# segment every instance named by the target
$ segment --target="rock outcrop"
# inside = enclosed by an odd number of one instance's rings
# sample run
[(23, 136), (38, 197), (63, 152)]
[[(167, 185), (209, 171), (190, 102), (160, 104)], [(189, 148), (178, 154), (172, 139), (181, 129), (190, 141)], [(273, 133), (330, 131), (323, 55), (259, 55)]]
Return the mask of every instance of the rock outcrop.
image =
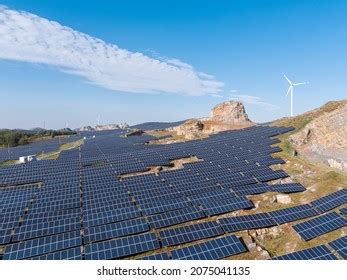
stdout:
[(249, 125), (251, 122), (249, 118), (242, 103), (238, 101), (227, 101), (217, 105), (211, 110), (209, 120), (211, 121), (218, 122), (224, 124)]
[(183, 136), (187, 139), (193, 139), (201, 137), (203, 133), (204, 124), (198, 119), (192, 119), (187, 121), (181, 125), (174, 127), (169, 130), (174, 131), (175, 131), (177, 135), (182, 136)]
[(121, 129), (125, 129), (129, 127), (127, 123), (122, 123), (118, 124), (111, 124), (101, 125), (97, 125), (94, 127), (90, 126), (86, 126), (79, 128), (78, 128), (74, 130), (78, 132), (87, 131), (99, 131), (110, 130)]
[(310, 121), (305, 127), (288, 138), (296, 152), (314, 161), (317, 161), (325, 163), (331, 167), (346, 171), (347, 171), (347, 103), (330, 112), (324, 113)]
[(244, 107), (242, 103), (238, 101), (227, 101), (222, 103), (215, 106), (210, 112), (209, 117), (200, 119), (193, 119), (189, 120), (182, 124), (178, 126), (167, 129), (170, 131), (175, 131), (178, 135), (183, 136), (187, 139), (193, 139), (205, 136), (212, 133), (228, 130), (240, 129), (254, 125), (249, 119)]

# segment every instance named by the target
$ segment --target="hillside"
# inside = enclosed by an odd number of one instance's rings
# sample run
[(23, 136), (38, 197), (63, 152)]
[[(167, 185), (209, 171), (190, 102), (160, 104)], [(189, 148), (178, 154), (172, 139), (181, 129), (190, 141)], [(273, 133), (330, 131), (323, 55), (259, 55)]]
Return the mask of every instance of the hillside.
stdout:
[(282, 144), (285, 151), (291, 155), (295, 155), (317, 163), (321, 163), (346, 173), (347, 169), (347, 130), (346, 126), (347, 120), (347, 100), (329, 102), (321, 107), (298, 116), (290, 118), (284, 118), (273, 122), (272, 125), (294, 126), (295, 130), (282, 136)]

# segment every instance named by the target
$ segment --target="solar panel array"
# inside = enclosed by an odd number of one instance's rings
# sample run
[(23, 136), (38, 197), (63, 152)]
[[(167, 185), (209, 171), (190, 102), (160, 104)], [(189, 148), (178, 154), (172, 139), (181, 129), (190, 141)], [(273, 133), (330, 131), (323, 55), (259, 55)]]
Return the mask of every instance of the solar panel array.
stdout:
[(336, 256), (330, 251), (326, 245), (320, 245), (315, 247), (314, 247), (295, 252), (273, 258), (273, 260), (337, 260)]
[(340, 211), (343, 215), (347, 216), (347, 208), (344, 208), (340, 209)]
[(212, 222), (207, 222), (179, 227), (163, 230), (160, 231), (160, 239), (164, 247), (165, 246), (171, 246), (185, 243), (206, 238), (222, 235), (224, 232), (218, 223), (211, 221)]
[(246, 251), (246, 249), (242, 242), (234, 235), (230, 235), (197, 244), (181, 248), (171, 251), (172, 258), (179, 260), (214, 260), (223, 258), (241, 253)]
[[(271, 153), (281, 150), (277, 147), (272, 147), (278, 140), (270, 138), (291, 130), (291, 128), (267, 127), (263, 126), (216, 134), (207, 139), (164, 145), (147, 145), (154, 137), (147, 135), (127, 137), (119, 137), (127, 131), (120, 130), (85, 133), (65, 141), (70, 141), (86, 136), (85, 143), (80, 148), (61, 152), (58, 160), (44, 160), (0, 168), (0, 246), (4, 247), (3, 259), (112, 259), (125, 258), (139, 254), (150, 254), (146, 258), (160, 259), (186, 257), (195, 249), (200, 250), (196, 258), (221, 258), (244, 251), (235, 238), (228, 236), (226, 232), (272, 225), (282, 219), (287, 220), (286, 215), (267, 214), (243, 218), (232, 227), (230, 218), (220, 219), (220, 224), (215, 221), (198, 221), (205, 218), (244, 209), (254, 208), (249, 195), (267, 192), (294, 192), (306, 190), (299, 184), (270, 185), (269, 181), (289, 176), (282, 170), (272, 171), (270, 165), (284, 163), (281, 159), (271, 157)], [(173, 159), (196, 156), (201, 161), (185, 164), (183, 169), (126, 177), (120, 176), (127, 173), (147, 171), (151, 166), (169, 165)], [(291, 219), (306, 217), (312, 210), (316, 216), (322, 207), (333, 206), (343, 202), (334, 196), (296, 214), (292, 208)], [(54, 151), (59, 146), (55, 141), (37, 144), (38, 150)], [(30, 145), (18, 147), (18, 154), (36, 153)], [(151, 252), (168, 245), (171, 251), (163, 253)], [(182, 252), (172, 246), (187, 244)], [(162, 124), (144, 124), (143, 127), (158, 127)], [(0, 162), (3, 154), (7, 151), (0, 148)], [(188, 244), (195, 241), (201, 242), (198, 246)], [(220, 248), (226, 241), (227, 249)], [(210, 256), (207, 249), (214, 253)]]
[(341, 237), (328, 243), (344, 260), (347, 260), (347, 236), (342, 236), (344, 237)]
[(335, 212), (331, 212), (295, 225), (294, 224), (293, 229), (306, 241), (307, 241), (321, 235), (345, 226), (347, 225), (347, 221), (341, 216)]

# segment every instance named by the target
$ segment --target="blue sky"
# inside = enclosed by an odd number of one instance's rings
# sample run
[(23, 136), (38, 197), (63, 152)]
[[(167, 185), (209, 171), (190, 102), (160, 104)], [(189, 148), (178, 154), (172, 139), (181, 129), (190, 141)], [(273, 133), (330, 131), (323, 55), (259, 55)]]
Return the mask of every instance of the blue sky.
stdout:
[(318, 107), (328, 101), (346, 98), (347, 58), (346, 54), (347, 36), (347, 2), (342, 0), (308, 1), (258, 0), (222, 1), (65, 1), (1, 1), (0, 22), (0, 35), (0, 92), (1, 108), (0, 127), (16, 127), (29, 128), (44, 125), (54, 128), (64, 127), (67, 122), (71, 128), (89, 124), (94, 125), (99, 114), (101, 123), (127, 122), (132, 124), (148, 121), (173, 121), (194, 117), (207, 116), (211, 107), (225, 100), (236, 98), (243, 100), (250, 119), (261, 122), (289, 115), (289, 99), (285, 96), (288, 86), (282, 75), (283, 71), (295, 82), (309, 81), (308, 85), (295, 88), (294, 109), (296, 114)]

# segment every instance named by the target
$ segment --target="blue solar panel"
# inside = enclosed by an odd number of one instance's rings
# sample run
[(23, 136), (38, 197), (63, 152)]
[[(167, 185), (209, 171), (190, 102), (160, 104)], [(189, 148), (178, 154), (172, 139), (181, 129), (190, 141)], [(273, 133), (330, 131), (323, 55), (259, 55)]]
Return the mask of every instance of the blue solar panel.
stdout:
[(294, 230), (306, 241), (307, 241), (321, 235), (332, 231), (347, 225), (347, 221), (341, 216), (335, 212), (331, 212), (309, 220), (293, 226)]
[(236, 197), (231, 199), (212, 202), (208, 203), (204, 203), (202, 206), (203, 210), (207, 216), (212, 216), (218, 214), (220, 214), (237, 210), (251, 208), (253, 207), (253, 203), (246, 198), (244, 197)]
[(165, 252), (161, 253), (155, 254), (145, 256), (141, 258), (138, 259), (145, 260), (168, 260), (170, 259), (167, 253)]
[(10, 242), (11, 238), (11, 233), (12, 229), (7, 229), (3, 230), (0, 230), (0, 242), (1, 246), (2, 244), (6, 244)]
[(232, 189), (238, 196), (242, 196), (258, 194), (267, 192), (268, 190), (268, 186), (266, 183), (262, 183), (260, 184), (254, 184), (246, 185), (242, 186), (232, 187)]
[(140, 212), (136, 207), (132, 206), (132, 207), (121, 208), (117, 208), (110, 211), (101, 212), (93, 213), (95, 214), (84, 215), (83, 220), (85, 226), (90, 227), (104, 224), (116, 222), (135, 218), (142, 216)]
[(183, 208), (187, 207), (192, 206), (190, 202), (185, 200), (181, 199), (181, 201), (163, 201), (153, 202), (149, 204), (141, 204), (141, 209), (145, 215), (151, 215), (155, 214), (169, 211)]
[(33, 260), (82, 260), (81, 249), (80, 247), (76, 247), (74, 248), (73, 248), (56, 252), (39, 256), (31, 258)]
[(149, 230), (149, 227), (147, 223), (144, 218), (140, 218), (132, 220), (128, 220), (120, 222), (108, 224), (94, 227), (86, 228), (84, 234), (84, 241), (87, 243), (95, 242), (123, 236), (144, 232)]
[(145, 234), (135, 235), (129, 236), (118, 239), (101, 242), (88, 245), (85, 246), (85, 259), (90, 260), (99, 260), (116, 259), (152, 250), (160, 248), (159, 243), (154, 233), (143, 233)]
[(235, 197), (235, 194), (226, 189), (220, 189), (216, 190), (207, 192), (204, 192), (190, 196), (189, 197), (190, 200), (195, 204), (200, 204), (207, 203), (219, 200), (222, 200), (231, 199)]
[(340, 209), (340, 211), (343, 215), (347, 216), (347, 208), (344, 208)]
[(285, 193), (289, 193), (302, 192), (306, 190), (304, 186), (298, 183), (288, 183), (286, 184), (281, 184), (269, 185), (268, 187), (268, 191)]
[(298, 220), (306, 218), (317, 215), (318, 214), (313, 207), (307, 204), (303, 204), (305, 205), (300, 205), (287, 208), (268, 212), (271, 217), (277, 222), (275, 223), (281, 224)]
[(227, 232), (234, 232), (244, 230), (262, 228), (269, 227), (277, 225), (273, 218), (267, 213), (258, 213), (258, 214), (230, 217), (222, 218), (218, 220), (220, 223), (223, 229)]
[(171, 253), (173, 259), (184, 260), (214, 260), (223, 258), (241, 253), (246, 251), (246, 249), (242, 242), (234, 235), (223, 237), (197, 244), (173, 250)]
[(291, 253), (273, 258), (275, 260), (335, 260), (337, 259), (333, 253), (324, 245), (321, 245), (307, 249)]
[(42, 238), (29, 240), (24, 242), (11, 244), (6, 246), (4, 256), (3, 258), (6, 260), (13, 259), (23, 259), (45, 254), (74, 247), (81, 245), (81, 239), (79, 231), (75, 231), (66, 233), (44, 237)]
[(198, 207), (192, 206), (194, 207), (190, 207), (176, 210), (162, 213), (161, 214), (153, 215), (148, 217), (148, 221), (152, 229), (153, 228), (159, 228), (168, 226), (181, 223), (183, 222), (190, 221), (201, 218), (205, 217), (205, 214)]
[(72, 231), (80, 229), (80, 217), (76, 218), (71, 218), (61, 219), (50, 222), (42, 223), (37, 223), (18, 227), (20, 228), (15, 229), (15, 233), (13, 237), (13, 241), (17, 241), (35, 238), (40, 237)]
[[(57, 149), (60, 141), (65, 142), (79, 139), (84, 136), (88, 138), (80, 148), (62, 152), (56, 161), (39, 161), (26, 164), (1, 167), (0, 178), (0, 222), (1, 226), (0, 243), (5, 243), (5, 257), (9, 258), (11, 245), (18, 254), (10, 258), (18, 257), (45, 259), (78, 259), (84, 256), (84, 248), (78, 249), (80, 245), (74, 245), (72, 241), (65, 246), (57, 241), (48, 241), (52, 234), (62, 237), (62, 233), (80, 232), (87, 248), (97, 248), (92, 246), (94, 242), (113, 244), (113, 239), (120, 240), (145, 231), (149, 229), (144, 220), (148, 221), (152, 228), (161, 228), (204, 218), (208, 215), (217, 215), (243, 208), (252, 207), (252, 203), (242, 197), (267, 191), (267, 184), (260, 184), (256, 179), (266, 181), (288, 176), (284, 171), (273, 171), (269, 166), (275, 163), (283, 163), (281, 159), (273, 159), (270, 154), (280, 149), (270, 146), (279, 140), (269, 138), (292, 129), (263, 126), (215, 134), (206, 139), (165, 145), (145, 145), (156, 137), (147, 135), (127, 137), (118, 137), (127, 131), (122, 130), (83, 132), (75, 138), (55, 140), (50, 144), (42, 142), (13, 148), (9, 151), (0, 148), (0, 162), (12, 156), (16, 159), (21, 155)], [(147, 170), (152, 165), (169, 165), (171, 160), (190, 156), (195, 156), (203, 160), (195, 163), (186, 163), (181, 170), (162, 170), (156, 174), (138, 175), (120, 179), (120, 174)], [(210, 238), (209, 229), (199, 229), (191, 229), (191, 237), (185, 237), (179, 242), (185, 242), (191, 238)], [(39, 252), (32, 255), (26, 252), (29, 242), (36, 240), (54, 248), (50, 252), (35, 243), (30, 246)], [(263, 226), (271, 224), (270, 219), (261, 220)], [(288, 185), (276, 191), (289, 192)], [(14, 247), (24, 243), (23, 251)], [(117, 253), (110, 258), (124, 258)], [(55, 248), (49, 242), (61, 244)], [(255, 227), (250, 220), (247, 227)], [(162, 258), (152, 252), (154, 258)], [(108, 257), (113, 248), (105, 253)]]
[(337, 191), (328, 195), (318, 199), (310, 203), (313, 206), (321, 213), (323, 213), (340, 206), (347, 202), (347, 189), (343, 189), (338, 191)]
[(224, 232), (217, 222), (212, 221), (203, 223), (189, 225), (165, 230), (161, 230), (159, 234), (161, 242), (162, 242), (163, 246), (170, 246), (184, 243), (196, 240), (202, 239), (219, 235), (223, 234)]
[(344, 237), (341, 237), (328, 243), (344, 260), (347, 260), (347, 236), (342, 236)]

